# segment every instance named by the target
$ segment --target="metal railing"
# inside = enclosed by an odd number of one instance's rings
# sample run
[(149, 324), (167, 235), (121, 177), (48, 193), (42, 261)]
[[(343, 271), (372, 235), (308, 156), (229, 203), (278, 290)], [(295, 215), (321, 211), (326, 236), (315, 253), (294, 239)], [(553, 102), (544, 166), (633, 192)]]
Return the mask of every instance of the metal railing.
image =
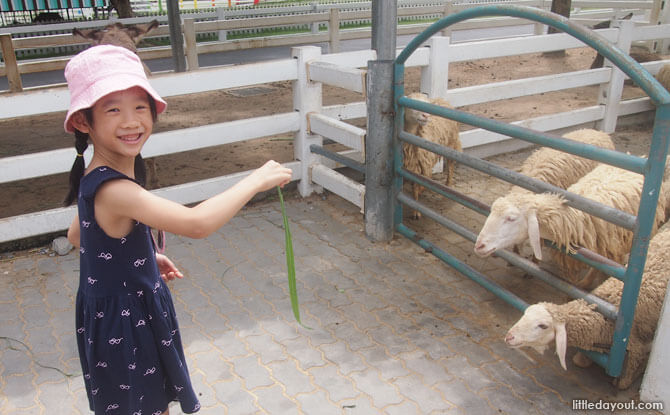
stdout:
[[(515, 295), (429, 241), (423, 239), (402, 221), (402, 206), (406, 205), (432, 218), (463, 237), (474, 242), (476, 236), (453, 221), (440, 215), (401, 192), (403, 179), (421, 183), (402, 168), (401, 142), (407, 142), (533, 191), (549, 191), (565, 195), (569, 205), (632, 231), (634, 236), (628, 265), (621, 267), (588, 259), (583, 255), (576, 255), (578, 259), (624, 281), (622, 297), (618, 308), (541, 271), (538, 267), (509, 252), (501, 252), (499, 255), (575, 298), (583, 298), (598, 305), (598, 309), (609, 318), (616, 319), (616, 325), (612, 345), (608, 354), (587, 352), (591, 358), (606, 369), (608, 374), (615, 377), (621, 374), (628, 339), (633, 320), (649, 240), (652, 230), (668, 148), (668, 137), (670, 133), (670, 94), (639, 64), (601, 36), (560, 16), (534, 8), (508, 5), (491, 5), (464, 10), (439, 20), (411, 41), (396, 59), (394, 89), (397, 139), (394, 148), (394, 191), (397, 195), (395, 202), (394, 225), (397, 231), (431, 252), (446, 263), (480, 284), (516, 308), (523, 310), (528, 305)], [(410, 99), (404, 94), (404, 64), (408, 57), (424, 42), (434, 34), (457, 22), (484, 16), (514, 16), (552, 26), (571, 35), (597, 50), (631, 78), (645, 91), (657, 106), (649, 158), (637, 157), (584, 144), (576, 145), (568, 141), (528, 129), (498, 122), (456, 110)], [(513, 137), (609, 164), (645, 175), (637, 217), (614, 209), (527, 177), (485, 161), (438, 145), (404, 132), (404, 108), (412, 108)], [(452, 192), (451, 197), (467, 207), (473, 208), (472, 202)]]

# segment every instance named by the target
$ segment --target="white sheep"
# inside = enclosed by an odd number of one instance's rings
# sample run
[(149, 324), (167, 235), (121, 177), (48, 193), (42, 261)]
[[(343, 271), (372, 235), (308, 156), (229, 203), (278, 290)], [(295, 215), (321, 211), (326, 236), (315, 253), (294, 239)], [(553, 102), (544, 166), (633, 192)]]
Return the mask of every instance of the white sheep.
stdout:
[[(595, 161), (550, 148), (544, 147), (533, 152), (521, 165), (520, 173), (528, 177), (543, 181), (554, 186), (566, 189), (596, 167), (598, 163)], [(562, 137), (575, 141), (596, 146), (607, 149), (614, 150), (615, 146), (609, 134), (593, 129), (580, 129), (566, 133)], [(514, 194), (531, 192), (521, 187), (514, 186), (508, 195), (499, 197), (493, 204), (514, 205)], [(486, 234), (489, 229), (496, 229), (500, 226), (499, 222), (505, 218), (491, 213), (486, 220), (482, 230)], [(474, 249), (476, 253), (481, 255), (482, 248), (479, 241), (485, 237), (479, 236)], [(518, 252), (516, 245), (514, 250)]]
[[(462, 151), (459, 135), (458, 122), (409, 108), (405, 108), (405, 131), (441, 145), (458, 151)], [(403, 166), (410, 172), (428, 177), (432, 176), (433, 167), (443, 158), (432, 152), (407, 143), (403, 143)], [(429, 99), (424, 93), (413, 93), (407, 97), (445, 107), (452, 108), (448, 102), (439, 98)], [(447, 173), (446, 184), (450, 185), (453, 181), (454, 171), (454, 160), (447, 160)], [(417, 201), (424, 187), (412, 182), (413, 197)], [(414, 212), (413, 217), (417, 220), (420, 216), (419, 212)]]
[[(566, 189), (596, 167), (599, 162), (550, 148), (544, 147), (533, 152), (521, 165), (520, 173), (526, 176), (531, 177), (561, 188)], [(609, 134), (593, 129), (580, 129), (564, 134), (563, 138), (607, 149), (614, 150), (615, 146)], [(512, 192), (528, 191), (519, 187), (513, 187)]]
[[(632, 243), (632, 232), (567, 205), (562, 196), (548, 193), (536, 194), (527, 192), (510, 194), (507, 198), (497, 200), (491, 207), (490, 217), (497, 219), (486, 222), (476, 241), (475, 252), (481, 256), (488, 256), (500, 249), (506, 249), (528, 240), (537, 259), (542, 260), (541, 239), (547, 239), (572, 252), (578, 245), (620, 263), (625, 263)], [(644, 176), (608, 165), (601, 164), (567, 189), (571, 192), (631, 214), (637, 215)], [(551, 254), (560, 267), (562, 276), (583, 288), (589, 287), (596, 279), (604, 276), (604, 274), (554, 249)], [(654, 231), (666, 220), (666, 206), (670, 200), (670, 170), (666, 167), (655, 216)]]
[[(554, 341), (561, 366), (566, 370), (565, 356), (567, 347), (572, 346), (591, 351), (608, 352), (613, 338), (615, 324), (596, 311), (594, 305), (588, 305), (584, 299), (577, 299), (561, 305), (550, 303), (540, 303), (529, 306), (522, 317), (510, 328), (505, 337), (505, 341), (508, 346), (516, 348), (525, 346), (532, 347), (541, 353)], [(620, 389), (626, 389), (645, 369), (663, 303), (670, 274), (670, 256), (666, 254), (670, 249), (670, 226), (665, 226), (650, 242), (637, 302), (634, 319), (627, 347), (627, 354), (622, 372), (617, 382)], [(623, 283), (613, 276), (591, 292), (616, 306), (620, 303)], [(579, 352), (573, 358), (573, 362), (578, 366), (585, 367), (592, 362)]]
[(655, 76), (655, 77), (659, 82), (663, 86), (667, 89), (666, 90), (670, 91), (670, 64), (665, 64), (658, 72)]

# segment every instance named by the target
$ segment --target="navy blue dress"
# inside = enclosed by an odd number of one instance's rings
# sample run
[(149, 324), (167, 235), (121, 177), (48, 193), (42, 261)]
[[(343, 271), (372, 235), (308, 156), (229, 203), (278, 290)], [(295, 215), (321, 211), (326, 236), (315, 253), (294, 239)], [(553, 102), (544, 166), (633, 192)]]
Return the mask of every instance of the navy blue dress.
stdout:
[(133, 180), (119, 172), (107, 167), (100, 167), (92, 171), (81, 179), (78, 207), (81, 233), (80, 262), (80, 281), (76, 301), (76, 330), (78, 347), (90, 408), (97, 415), (144, 415), (161, 414), (171, 401), (178, 400), (184, 413), (194, 413), (201, 407), (192, 388), (181, 342), (175, 311), (168, 287), (162, 280), (156, 263), (154, 246), (149, 227), (137, 222), (129, 234), (120, 239), (109, 237), (96, 223), (94, 213), (94, 198), (99, 187), (108, 180), (122, 179)]

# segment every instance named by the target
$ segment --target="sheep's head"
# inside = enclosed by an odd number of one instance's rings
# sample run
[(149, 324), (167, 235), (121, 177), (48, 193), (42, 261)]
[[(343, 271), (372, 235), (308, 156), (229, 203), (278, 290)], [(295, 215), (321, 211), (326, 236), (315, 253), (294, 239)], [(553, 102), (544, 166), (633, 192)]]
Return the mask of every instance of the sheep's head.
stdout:
[[(430, 120), (431, 114), (410, 108), (405, 108), (405, 121), (406, 125), (418, 124), (420, 126), (425, 126), (428, 122)], [(413, 93), (409, 95), (408, 94), (408, 98), (425, 102), (429, 102), (427, 95), (422, 93)]]
[(547, 303), (539, 303), (527, 307), (523, 315), (508, 331), (504, 339), (506, 344), (510, 347), (516, 348), (523, 347), (531, 347), (540, 353), (543, 353), (552, 341), (555, 340), (557, 353), (562, 367), (566, 370), (565, 357), (567, 345), (567, 337), (565, 323), (556, 321), (547, 308)]
[(542, 259), (538, 223), (534, 208), (532, 208), (519, 197), (500, 197), (492, 204), (491, 211), (478, 235), (473, 251), (479, 256), (486, 257), (501, 249), (506, 249), (523, 242), (529, 238), (535, 255), (538, 259)]

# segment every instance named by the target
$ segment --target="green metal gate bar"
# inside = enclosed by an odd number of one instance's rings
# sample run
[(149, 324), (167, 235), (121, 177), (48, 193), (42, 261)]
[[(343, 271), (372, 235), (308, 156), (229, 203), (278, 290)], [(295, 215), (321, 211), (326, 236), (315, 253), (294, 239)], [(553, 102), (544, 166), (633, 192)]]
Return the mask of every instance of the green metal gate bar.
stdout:
[[(561, 16), (531, 7), (508, 5), (491, 5), (464, 10), (441, 19), (412, 40), (394, 62), (394, 86), (393, 90), (396, 138), (393, 151), (395, 204), (394, 223), (396, 230), (430, 251), (445, 262), (479, 283), (515, 307), (522, 309), (527, 305), (520, 299), (453, 257), (423, 239), (402, 223), (402, 203), (425, 212), (427, 208), (421, 206), (402, 193), (403, 178), (414, 181), (413, 176), (403, 173), (401, 141), (407, 141), (510, 182), (535, 191), (557, 191), (567, 197), (570, 205), (633, 231), (634, 236), (629, 262), (623, 273), (621, 267), (598, 264), (598, 268), (604, 267), (610, 275), (614, 275), (625, 281), (622, 296), (616, 316), (615, 333), (609, 354), (588, 353), (591, 358), (606, 369), (608, 375), (620, 376), (634, 313), (667, 155), (670, 131), (670, 94), (639, 64), (600, 35)], [(649, 155), (647, 159), (602, 149), (521, 127), (511, 125), (407, 98), (404, 92), (404, 64), (407, 58), (432, 35), (455, 23), (473, 18), (486, 16), (511, 16), (527, 19), (551, 26), (569, 34), (595, 49), (624, 72), (648, 94), (657, 107)], [(553, 187), (483, 161), (433, 144), (404, 132), (404, 107), (412, 108), (567, 152), (643, 174), (644, 180), (641, 199), (637, 217), (605, 206)], [(608, 317), (613, 317), (614, 306), (600, 303), (597, 307)], [(500, 256), (521, 265), (510, 253), (502, 252)], [(582, 297), (585, 293), (561, 287), (575, 297)], [(588, 264), (596, 263), (587, 259)]]

